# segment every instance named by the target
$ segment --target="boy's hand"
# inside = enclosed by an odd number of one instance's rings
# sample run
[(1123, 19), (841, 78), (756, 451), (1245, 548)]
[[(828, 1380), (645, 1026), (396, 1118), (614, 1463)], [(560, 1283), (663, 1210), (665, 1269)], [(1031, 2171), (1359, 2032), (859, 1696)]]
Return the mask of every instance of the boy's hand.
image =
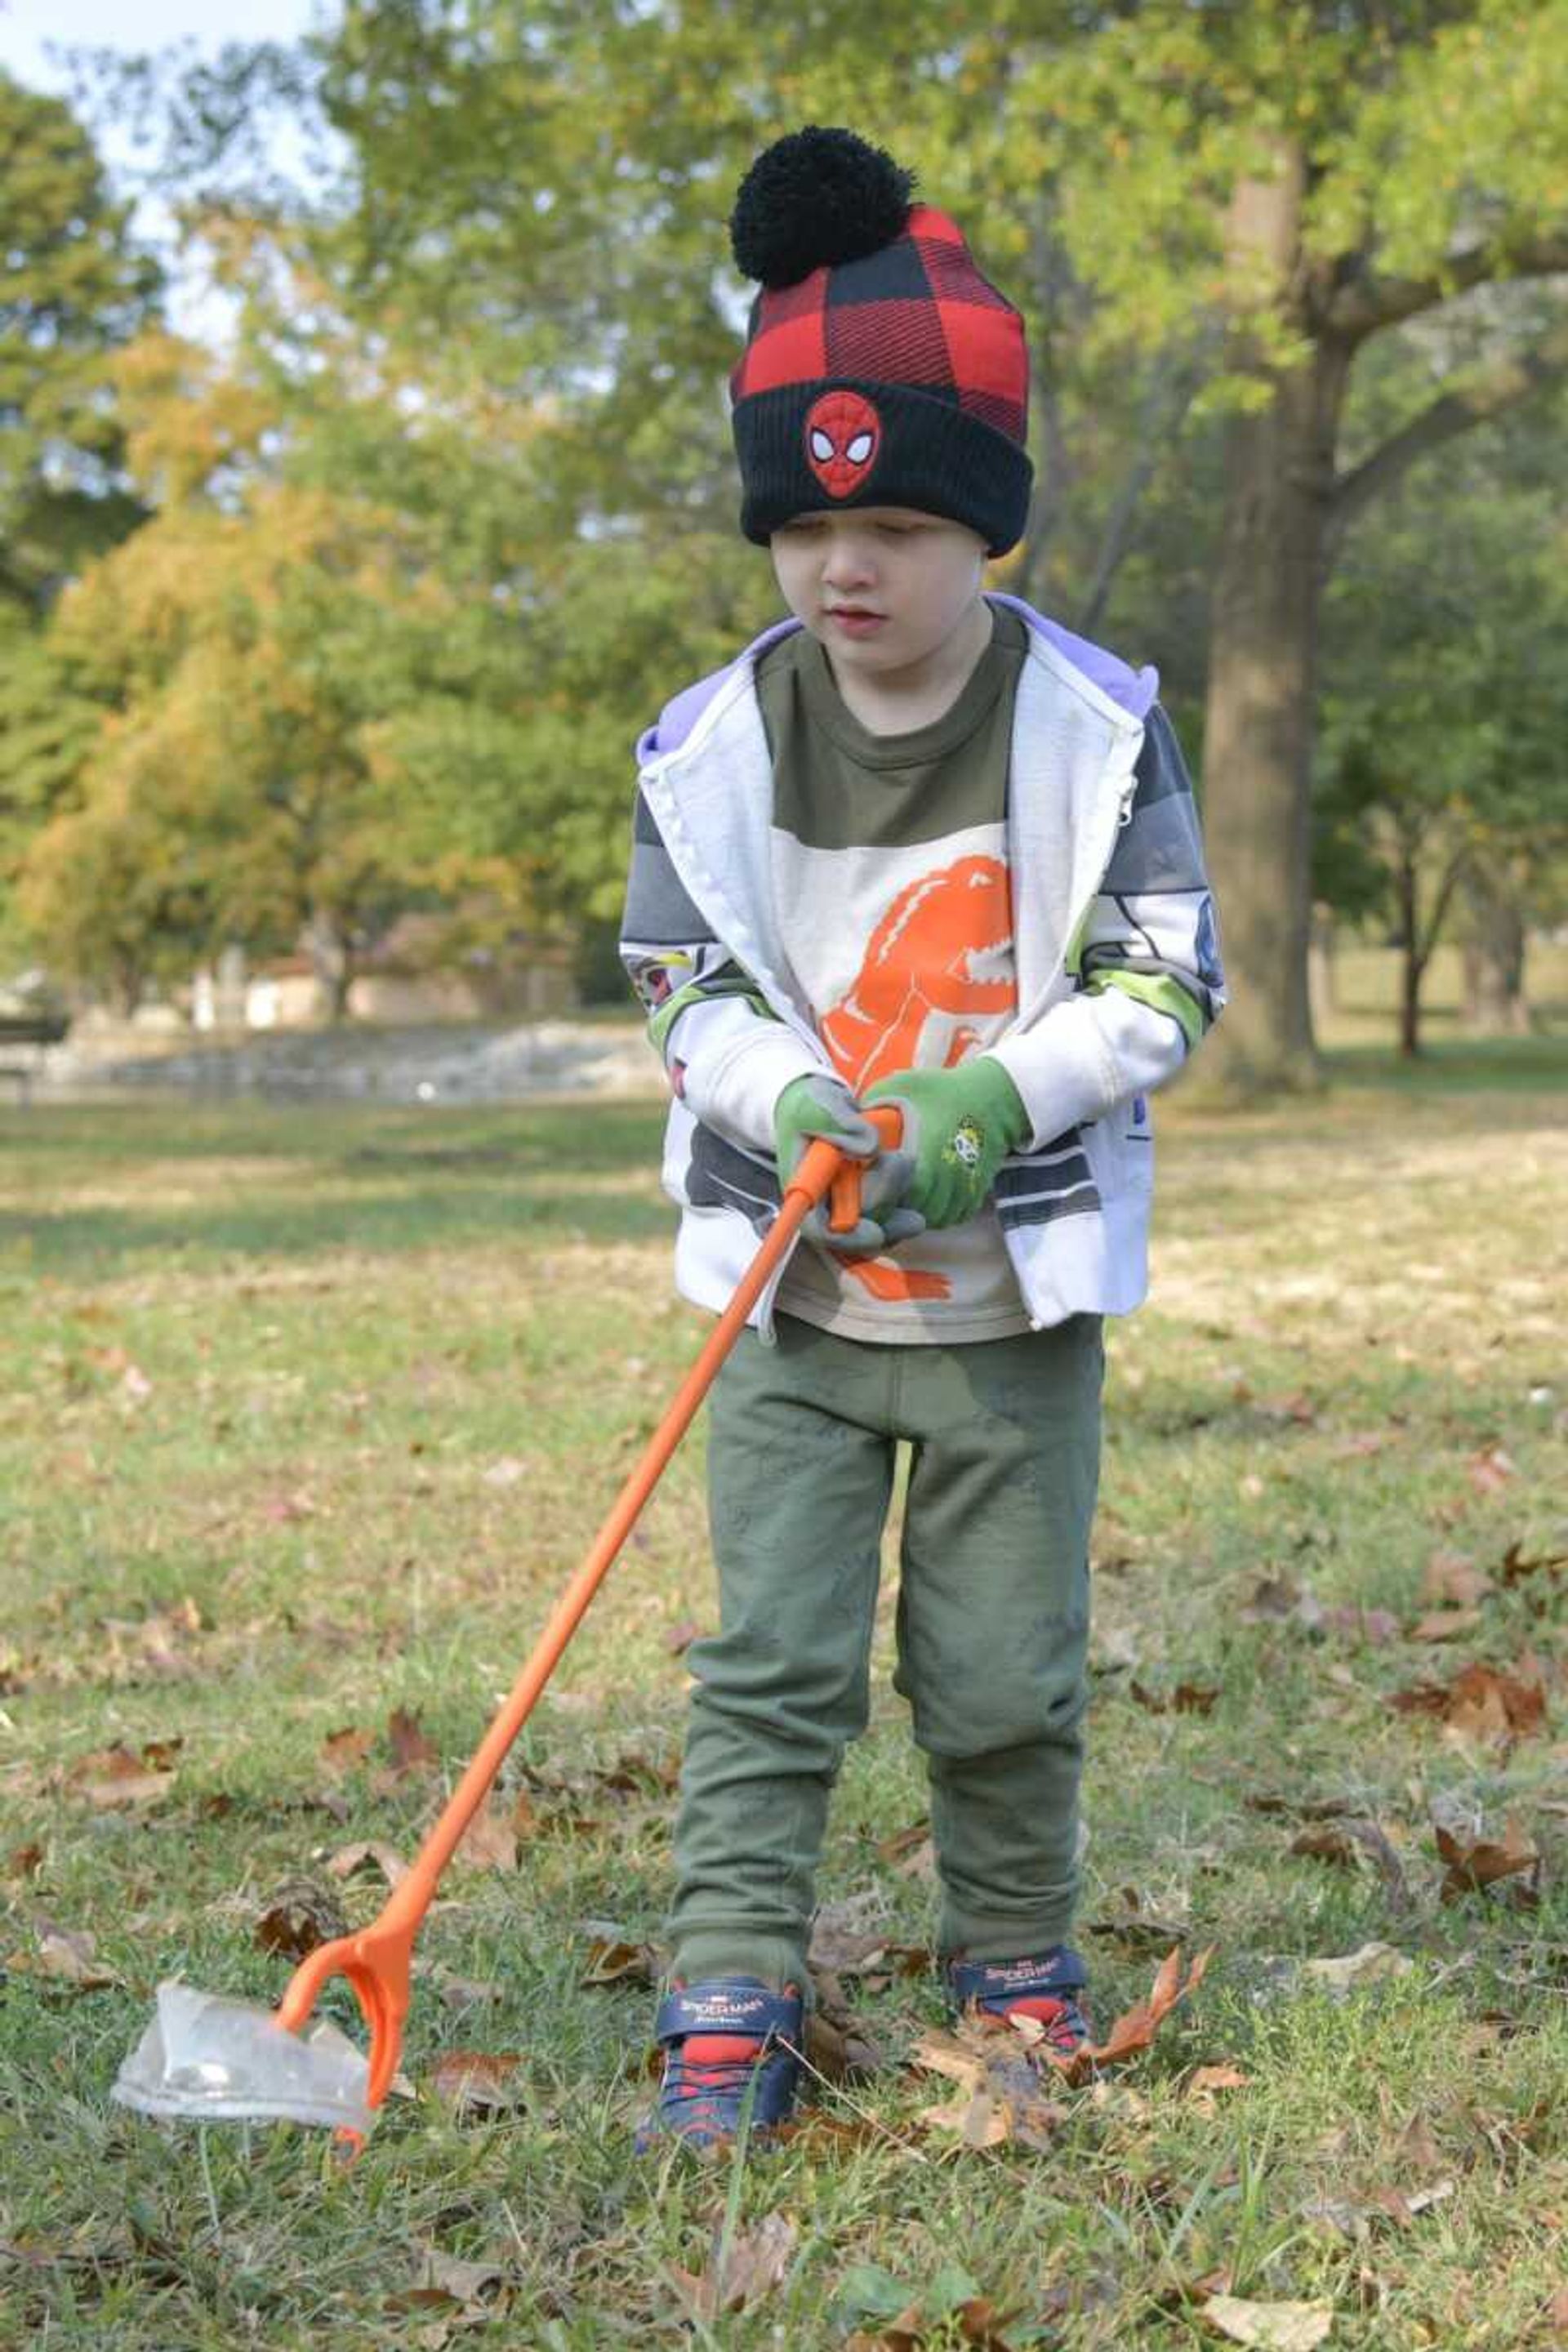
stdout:
[(891, 1075), (868, 1090), (865, 1103), (893, 1102), (901, 1109), (904, 1123), (900, 1157), (910, 1164), (901, 1200), (932, 1229), (959, 1224), (973, 1216), (986, 1201), (1002, 1160), (1023, 1142), (1030, 1131), (1029, 1118), (1010, 1076), (999, 1062), (983, 1054), (949, 1069), (910, 1070)]
[(897, 1202), (908, 1181), (908, 1166), (901, 1153), (880, 1156), (878, 1131), (862, 1114), (849, 1087), (841, 1080), (826, 1074), (801, 1076), (784, 1088), (774, 1106), (774, 1144), (781, 1184), (786, 1187), (808, 1142), (820, 1138), (834, 1142), (845, 1153), (863, 1162), (860, 1223), (847, 1234), (829, 1231), (827, 1202), (821, 1202), (805, 1219), (801, 1231), (821, 1246), (849, 1256), (875, 1255), (922, 1229), (923, 1222), (911, 1209), (887, 1206)]

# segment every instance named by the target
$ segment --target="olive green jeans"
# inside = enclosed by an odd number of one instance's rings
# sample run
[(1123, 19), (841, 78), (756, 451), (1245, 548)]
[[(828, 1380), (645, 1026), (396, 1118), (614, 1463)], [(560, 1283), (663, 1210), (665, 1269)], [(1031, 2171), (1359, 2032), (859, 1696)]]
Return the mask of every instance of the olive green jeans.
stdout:
[(829, 1795), (847, 1743), (865, 1729), (881, 1539), (900, 1438), (912, 1447), (900, 1559), (895, 1688), (911, 1703), (914, 1738), (927, 1758), (944, 1955), (1000, 1959), (1030, 1956), (1067, 1938), (1076, 1901), (1089, 1609), (1089, 1541), (1097, 1490), (1103, 1352), (1100, 1318), (1084, 1315), (1037, 1333), (950, 1347), (855, 1342), (781, 1315), (775, 1348), (745, 1331), (712, 1391), (709, 1461), (710, 1532), (720, 1583), (721, 1631), (688, 1653), (695, 1676), (675, 1841), (674, 1974), (687, 1980), (739, 1973), (807, 1988), (805, 1955)]

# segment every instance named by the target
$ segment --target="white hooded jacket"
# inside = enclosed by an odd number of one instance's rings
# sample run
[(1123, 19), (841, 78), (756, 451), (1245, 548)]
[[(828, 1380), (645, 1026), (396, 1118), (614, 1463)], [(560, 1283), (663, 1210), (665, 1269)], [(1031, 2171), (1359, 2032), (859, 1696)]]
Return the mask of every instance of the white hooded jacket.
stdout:
[[(1029, 635), (1015, 701), (1006, 820), (1017, 979), (1016, 1016), (986, 1051), (1007, 1069), (1032, 1121), (1029, 1138), (995, 1181), (998, 1218), (1028, 1316), (1037, 1328), (1079, 1312), (1129, 1313), (1145, 1296), (1152, 1152), (1146, 1096), (1180, 1067), (1225, 1003), (1215, 920), (1189, 780), (1150, 668), (1137, 672), (1013, 598), (996, 597), (1023, 618)], [(773, 772), (754, 682), (757, 659), (797, 622), (770, 629), (728, 667), (675, 698), (639, 744), (639, 795), (621, 951), (673, 1082), (663, 1169), (665, 1187), (682, 1208), (675, 1271), (681, 1294), (715, 1311), (726, 1305), (781, 1197), (772, 1150), (773, 1107), (786, 1084), (832, 1068), (787, 963), (772, 896)], [(752, 1318), (771, 1338), (774, 1280)]]

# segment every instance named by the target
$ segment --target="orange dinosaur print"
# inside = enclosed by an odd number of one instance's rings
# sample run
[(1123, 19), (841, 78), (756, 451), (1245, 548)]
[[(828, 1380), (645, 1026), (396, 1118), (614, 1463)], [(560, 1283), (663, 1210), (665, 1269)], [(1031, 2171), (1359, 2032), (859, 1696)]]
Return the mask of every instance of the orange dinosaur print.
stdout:
[[(877, 1079), (916, 1066), (924, 1028), (933, 1014), (996, 1014), (1011, 1010), (1016, 995), (1013, 980), (973, 978), (969, 968), (976, 957), (1011, 946), (1013, 932), (1009, 877), (1002, 860), (973, 855), (904, 887), (874, 930), (859, 971), (844, 999), (821, 1023), (822, 1038), (839, 1073), (857, 1095)], [(944, 1056), (944, 1066), (953, 1066), (974, 1041), (974, 1032), (960, 1029)]]
[[(878, 1079), (917, 1066), (927, 1024), (933, 1018), (1006, 1013), (1014, 1007), (1016, 988), (1011, 976), (989, 980), (973, 974), (973, 961), (1009, 949), (1014, 937), (1009, 877), (1005, 864), (994, 857), (971, 855), (905, 886), (874, 930), (859, 971), (844, 998), (820, 1023), (820, 1034), (837, 1069), (858, 1097)], [(952, 1285), (944, 1275), (907, 1265), (889, 1257), (837, 1261), (873, 1297), (884, 1300), (949, 1297)], [(955, 1026), (943, 1056), (943, 1066), (954, 1066), (978, 1040), (975, 1029)]]

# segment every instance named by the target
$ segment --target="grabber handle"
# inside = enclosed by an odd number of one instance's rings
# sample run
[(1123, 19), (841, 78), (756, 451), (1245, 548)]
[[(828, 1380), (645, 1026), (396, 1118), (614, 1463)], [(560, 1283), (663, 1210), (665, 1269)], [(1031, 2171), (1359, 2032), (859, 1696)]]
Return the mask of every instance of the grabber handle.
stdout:
[[(859, 1222), (864, 1161), (845, 1156), (829, 1189), (828, 1230), (833, 1233), (851, 1233)], [(878, 1130), (884, 1151), (895, 1149), (902, 1138), (902, 1115), (895, 1104), (872, 1106), (864, 1115)]]
[(330, 1975), (347, 1977), (372, 2030), (372, 2067), (368, 2104), (379, 2105), (395, 2071), (408, 1996), (413, 1943), (446, 1865), (480, 1805), (567, 1643), (762, 1293), (791, 1245), (803, 1220), (827, 1194), (844, 1157), (830, 1140), (811, 1142), (784, 1192), (780, 1211), (667, 1412), (628, 1477), (588, 1555), (569, 1582), (531, 1654), (439, 1817), (376, 1919), (365, 1929), (321, 1948), (300, 1964), (279, 2006), (279, 2023), (298, 2032)]

